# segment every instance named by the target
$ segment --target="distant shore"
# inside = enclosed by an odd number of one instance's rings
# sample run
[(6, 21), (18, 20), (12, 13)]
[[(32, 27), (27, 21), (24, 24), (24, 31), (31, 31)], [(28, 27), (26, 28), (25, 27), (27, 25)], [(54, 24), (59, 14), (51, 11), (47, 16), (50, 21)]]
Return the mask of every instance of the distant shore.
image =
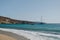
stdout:
[(4, 31), (0, 30), (0, 39), (3, 40), (30, 40), (24, 37), (11, 32)]

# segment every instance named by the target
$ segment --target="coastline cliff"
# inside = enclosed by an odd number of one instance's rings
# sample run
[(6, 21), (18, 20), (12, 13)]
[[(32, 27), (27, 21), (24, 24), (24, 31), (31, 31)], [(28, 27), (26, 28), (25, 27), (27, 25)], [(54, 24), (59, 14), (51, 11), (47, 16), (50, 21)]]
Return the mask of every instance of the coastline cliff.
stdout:
[(34, 24), (36, 22), (27, 21), (17, 20), (6, 17), (2, 16), (0, 16), (0, 24)]

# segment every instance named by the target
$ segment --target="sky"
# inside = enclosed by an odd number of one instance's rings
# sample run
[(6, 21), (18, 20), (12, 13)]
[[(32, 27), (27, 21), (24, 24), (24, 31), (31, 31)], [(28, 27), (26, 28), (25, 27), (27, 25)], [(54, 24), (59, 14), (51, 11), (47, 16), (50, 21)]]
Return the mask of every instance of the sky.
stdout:
[(0, 16), (10, 17), (11, 18), (21, 20), (33, 21), (40, 22), (41, 20), (41, 15), (42, 17), (42, 21), (48, 23), (60, 23), (60, 0), (0, 0)]

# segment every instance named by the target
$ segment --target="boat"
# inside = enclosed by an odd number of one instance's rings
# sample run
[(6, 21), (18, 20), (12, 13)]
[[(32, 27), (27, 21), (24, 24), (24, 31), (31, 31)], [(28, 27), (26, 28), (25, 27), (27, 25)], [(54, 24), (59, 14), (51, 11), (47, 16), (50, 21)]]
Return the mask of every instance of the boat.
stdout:
[(43, 20), (41, 15), (41, 21), (40, 24), (45, 24), (42, 20)]

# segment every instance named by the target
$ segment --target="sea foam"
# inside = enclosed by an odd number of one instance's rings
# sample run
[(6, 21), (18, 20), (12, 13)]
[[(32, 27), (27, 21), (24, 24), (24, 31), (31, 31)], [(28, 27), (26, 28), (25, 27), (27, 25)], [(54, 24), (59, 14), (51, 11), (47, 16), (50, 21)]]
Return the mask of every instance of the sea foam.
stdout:
[(40, 32), (31, 31), (23, 30), (11, 29), (0, 28), (0, 30), (6, 31), (18, 34), (19, 35), (23, 36), (31, 40), (60, 40), (60, 35), (51, 34)]

